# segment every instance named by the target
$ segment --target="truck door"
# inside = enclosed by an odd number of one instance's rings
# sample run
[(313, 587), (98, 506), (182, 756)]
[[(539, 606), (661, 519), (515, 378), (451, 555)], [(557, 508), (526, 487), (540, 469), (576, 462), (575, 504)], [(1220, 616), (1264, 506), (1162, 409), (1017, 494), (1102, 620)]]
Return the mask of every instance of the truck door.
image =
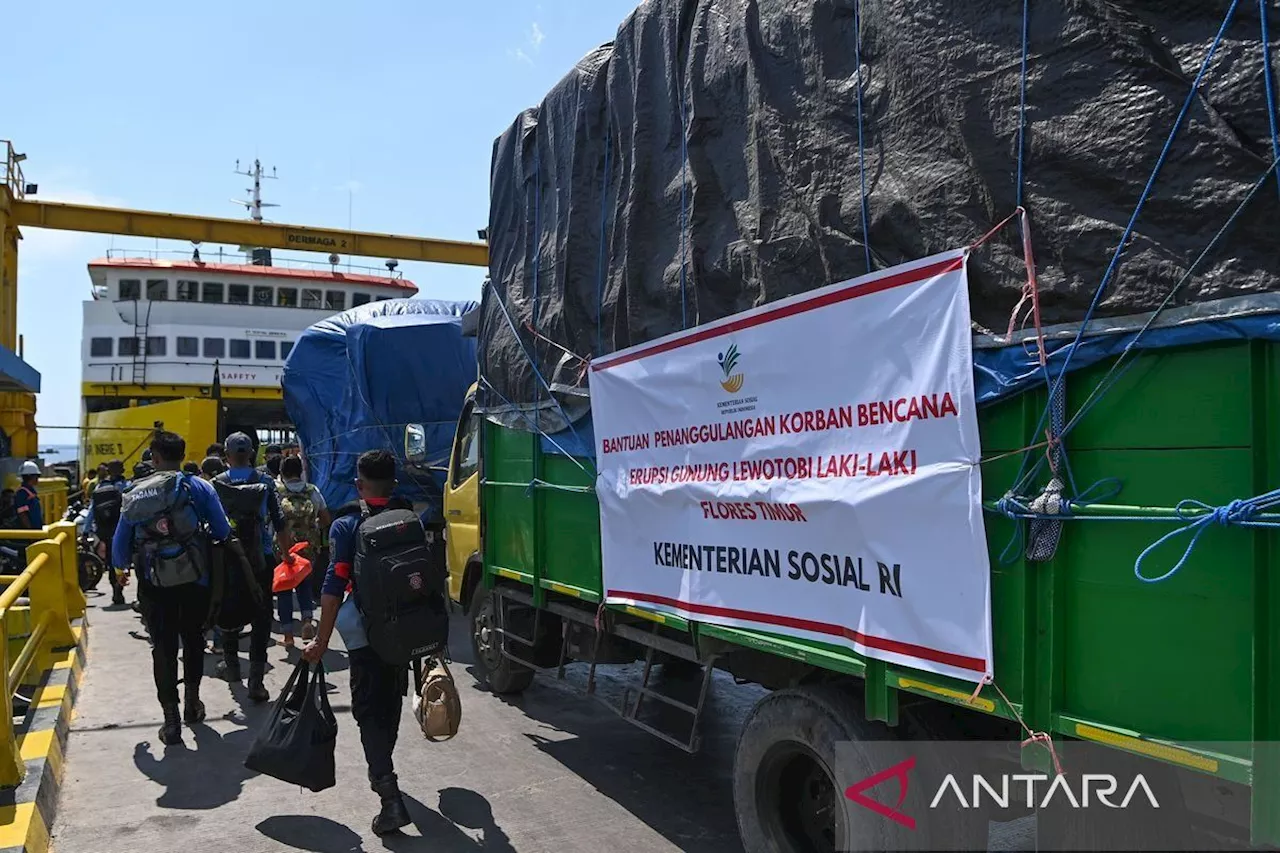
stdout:
[(479, 551), (479, 527), (480, 521), (478, 476), (479, 432), (479, 414), (475, 412), (475, 395), (470, 395), (465, 403), (457, 426), (444, 496), (447, 556), (450, 596), (455, 601), (461, 601), (463, 580), (468, 561)]

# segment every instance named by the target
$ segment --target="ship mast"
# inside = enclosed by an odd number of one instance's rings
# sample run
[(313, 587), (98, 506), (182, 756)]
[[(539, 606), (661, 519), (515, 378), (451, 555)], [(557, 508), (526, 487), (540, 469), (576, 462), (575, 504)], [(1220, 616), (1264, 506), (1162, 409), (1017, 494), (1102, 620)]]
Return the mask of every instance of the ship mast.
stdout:
[[(277, 179), (275, 167), (272, 168), (270, 176), (266, 174), (259, 159), (255, 158), (252, 171), (240, 169), (240, 160), (236, 160), (235, 173), (254, 179), (252, 189), (246, 189), (249, 199), (233, 199), (232, 203), (243, 206), (248, 210), (251, 220), (257, 223), (263, 222), (262, 208), (267, 207), (278, 207), (278, 204), (262, 201), (261, 183), (263, 179)], [(246, 252), (252, 264), (267, 266), (271, 266), (271, 255), (269, 249), (242, 246), (241, 250)]]

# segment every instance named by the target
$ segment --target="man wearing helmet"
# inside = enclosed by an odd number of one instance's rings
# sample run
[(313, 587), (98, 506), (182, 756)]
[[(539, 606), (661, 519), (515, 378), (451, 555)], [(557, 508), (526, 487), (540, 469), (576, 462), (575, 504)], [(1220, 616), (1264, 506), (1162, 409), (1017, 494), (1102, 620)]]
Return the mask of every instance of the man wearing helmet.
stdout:
[(35, 462), (29, 460), (22, 463), (19, 472), (22, 484), (16, 493), (14, 506), (20, 529), (41, 529), (44, 525), (42, 507), (37, 490), (41, 472)]

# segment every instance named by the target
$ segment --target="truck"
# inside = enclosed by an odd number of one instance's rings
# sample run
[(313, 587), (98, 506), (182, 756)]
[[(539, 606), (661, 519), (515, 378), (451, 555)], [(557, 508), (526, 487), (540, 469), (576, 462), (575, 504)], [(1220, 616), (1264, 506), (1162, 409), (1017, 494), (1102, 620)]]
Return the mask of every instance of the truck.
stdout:
[[(581, 675), (591, 696), (601, 668), (627, 662), (636, 678), (613, 710), (676, 750), (699, 749), (715, 679), (765, 687), (739, 734), (731, 786), (742, 843), (750, 853), (885, 849), (984, 849), (987, 820), (1012, 817), (1011, 785), (1028, 784), (1020, 806), (1057, 849), (1207, 849), (1218, 838), (1280, 844), (1280, 712), (1275, 677), (1280, 638), (1277, 550), (1280, 272), (1266, 223), (1276, 217), (1275, 103), (1242, 69), (1258, 69), (1258, 32), (1218, 7), (1116, 14), (1076, 4), (965, 6), (930, 0), (899, 4), (812, 2), (746, 4), (650, 0), (496, 140), (491, 174), (490, 271), (479, 322), (480, 377), (457, 428), (445, 493), (450, 597), (466, 612), (477, 669), (495, 694), (521, 693), (539, 673)], [(595, 368), (643, 345), (659, 349), (841, 282), (871, 292), (903, 266), (955, 247), (971, 270), (963, 319), (974, 338), (953, 352), (974, 390), (958, 404), (977, 430), (982, 491), (969, 502), (981, 531), (990, 654), (982, 680), (945, 674), (855, 642), (822, 641), (803, 626), (732, 624), (705, 601), (624, 602), (610, 596), (609, 523), (593, 419), (601, 415)], [(808, 376), (837, 389), (878, 374), (889, 382), (913, 375), (903, 347), (892, 341), (855, 359), (810, 363)], [(749, 395), (732, 345), (700, 362), (725, 371), (699, 393), (660, 401), (668, 412)], [(931, 507), (922, 501), (896, 524), (927, 539)], [(1191, 169), (1222, 192), (1189, 191), (1178, 170)], [(1123, 792), (1114, 808), (1087, 788), (1102, 779)], [(687, 560), (655, 552), (652, 570), (684, 571)], [(636, 489), (652, 509), (667, 499), (641, 476)], [(941, 830), (921, 817), (939, 803), (953, 805)], [(1199, 62), (1199, 73), (1169, 73), (1172, 55)], [(667, 672), (692, 678), (693, 692), (671, 691)], [(642, 421), (623, 453), (656, 434)], [(952, 567), (945, 555), (925, 572), (940, 581)], [(884, 568), (881, 591), (901, 589), (892, 567)], [(747, 459), (742, 440), (724, 452), (731, 464)], [(857, 636), (858, 604), (839, 627)], [(850, 539), (872, 539), (849, 514)], [(832, 335), (876, 332), (852, 322)], [(1206, 95), (1209, 75), (1234, 78)], [(993, 745), (971, 762), (965, 744)]]

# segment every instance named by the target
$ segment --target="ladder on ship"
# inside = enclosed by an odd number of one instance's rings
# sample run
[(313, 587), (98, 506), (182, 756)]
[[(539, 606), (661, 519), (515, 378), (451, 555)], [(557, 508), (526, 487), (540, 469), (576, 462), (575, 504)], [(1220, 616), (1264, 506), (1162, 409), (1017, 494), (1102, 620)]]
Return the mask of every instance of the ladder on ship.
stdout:
[(147, 300), (147, 308), (144, 316), (139, 310), (140, 302), (134, 301), (134, 334), (135, 344), (133, 348), (132, 367), (132, 384), (140, 386), (146, 386), (147, 360), (147, 340), (149, 328), (149, 319), (152, 304), (151, 300)]

